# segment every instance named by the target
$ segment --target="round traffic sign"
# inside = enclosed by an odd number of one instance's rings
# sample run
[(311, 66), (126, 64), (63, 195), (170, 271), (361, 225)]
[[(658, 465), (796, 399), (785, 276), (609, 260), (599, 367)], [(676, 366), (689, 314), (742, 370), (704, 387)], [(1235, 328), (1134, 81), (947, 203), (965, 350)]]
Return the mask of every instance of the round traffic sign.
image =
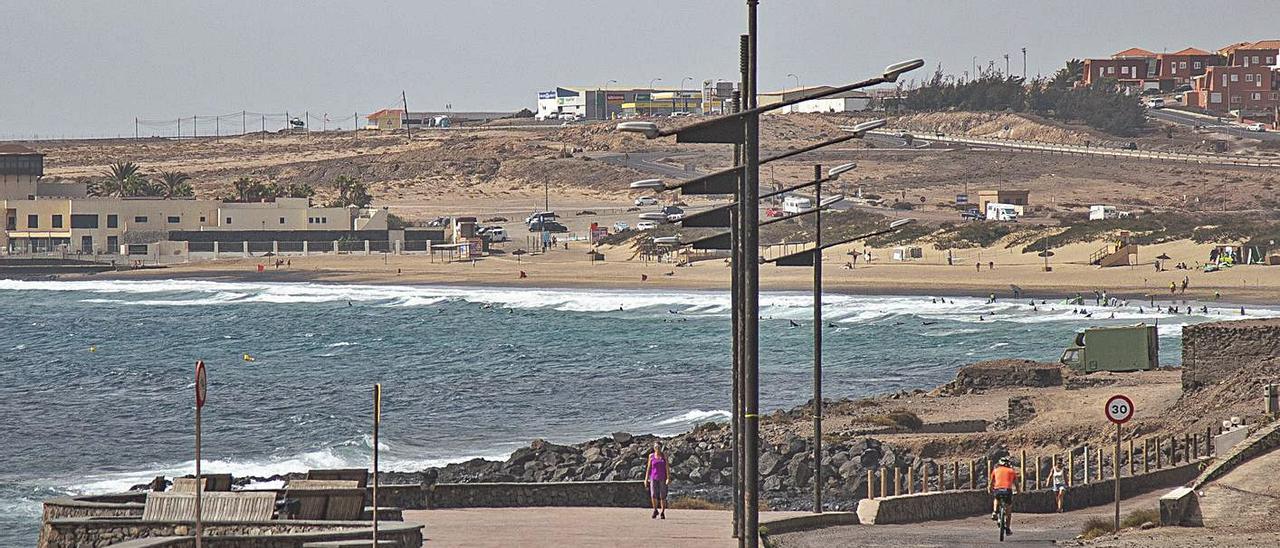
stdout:
[(195, 399), (197, 408), (202, 408), (206, 400), (207, 388), (207, 381), (205, 363), (202, 360), (197, 362), (196, 366), (195, 385)]
[(1121, 424), (1126, 422), (1131, 419), (1134, 413), (1134, 406), (1132, 400), (1126, 396), (1122, 395), (1114, 395), (1106, 402), (1104, 411), (1108, 420), (1117, 424)]

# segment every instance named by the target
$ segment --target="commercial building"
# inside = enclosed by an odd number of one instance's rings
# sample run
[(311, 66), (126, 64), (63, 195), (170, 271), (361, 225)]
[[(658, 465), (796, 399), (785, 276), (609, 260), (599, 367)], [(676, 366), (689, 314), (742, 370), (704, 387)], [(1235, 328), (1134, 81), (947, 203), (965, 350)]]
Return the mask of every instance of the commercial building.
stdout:
[(255, 203), (234, 203), (215, 200), (95, 197), (88, 196), (84, 183), (64, 183), (41, 181), (44, 155), (21, 145), (0, 145), (0, 209), (3, 213), (4, 229), (0, 234), (0, 254), (62, 252), (93, 254), (127, 254), (131, 248), (165, 240), (171, 231), (311, 231), (387, 230), (387, 211), (380, 209), (333, 208), (311, 207), (306, 198), (277, 198), (272, 201)]
[(512, 116), (511, 112), (489, 112), (437, 111), (433, 112), (427, 111), (420, 112), (410, 111), (407, 115), (403, 109), (383, 109), (368, 115), (369, 127), (381, 130), (398, 130), (407, 127), (411, 129), (428, 128), (445, 128), (465, 122), (481, 122)]
[[(830, 113), (863, 111), (870, 109), (872, 99), (870, 95), (861, 91), (854, 90), (826, 97), (804, 101), (771, 112), (783, 114), (794, 113)], [(757, 100), (760, 106), (766, 106), (831, 90), (834, 87), (822, 85), (794, 88), (773, 92), (758, 93)]]
[(686, 112), (691, 114), (722, 113), (729, 103), (734, 89), (732, 82), (706, 81), (701, 89), (688, 89), (645, 87), (620, 87), (615, 84), (597, 87), (577, 86), (558, 86), (552, 90), (539, 92), (535, 117), (540, 120), (551, 119), (580, 119), (599, 120), (638, 116), (668, 116), (675, 112)]
[(978, 190), (978, 206), (980, 211), (985, 211), (988, 203), (995, 203), (1021, 206), (1025, 206), (1029, 205), (1029, 190)]

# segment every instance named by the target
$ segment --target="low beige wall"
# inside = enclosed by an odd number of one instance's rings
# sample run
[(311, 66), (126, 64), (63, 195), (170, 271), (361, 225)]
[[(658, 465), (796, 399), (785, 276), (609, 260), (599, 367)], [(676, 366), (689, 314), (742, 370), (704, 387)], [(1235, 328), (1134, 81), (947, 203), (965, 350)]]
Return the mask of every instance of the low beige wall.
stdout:
[[(257, 522), (204, 522), (202, 545), (211, 548), (301, 548), (303, 544), (310, 542), (371, 539), (372, 531), (368, 522), (274, 520)], [(194, 531), (194, 522), (164, 522), (114, 518), (64, 518), (47, 521), (48, 537), (42, 540), (41, 548), (73, 548), (89, 546), (107, 546), (126, 541), (153, 538), (178, 537), (160, 542), (164, 546), (194, 546), (194, 539), (189, 537)], [(395, 546), (419, 548), (422, 544), (422, 525), (401, 522), (379, 524), (379, 538), (396, 542)]]
[[(914, 523), (976, 516), (991, 512), (991, 497), (985, 490), (955, 490), (865, 499), (859, 502), (857, 513), (860, 523), (867, 524)], [(1196, 461), (1144, 474), (1121, 478), (1121, 497), (1126, 498), (1159, 489), (1188, 483), (1196, 477), (1206, 460)], [(1078, 484), (1069, 488), (1064, 498), (1064, 508), (1071, 509), (1090, 507), (1108, 503), (1114, 500), (1114, 486), (1113, 479), (1085, 484)], [(1015, 494), (1013, 505), (1017, 512), (1030, 513), (1051, 513), (1056, 511), (1055, 494), (1047, 488)]]

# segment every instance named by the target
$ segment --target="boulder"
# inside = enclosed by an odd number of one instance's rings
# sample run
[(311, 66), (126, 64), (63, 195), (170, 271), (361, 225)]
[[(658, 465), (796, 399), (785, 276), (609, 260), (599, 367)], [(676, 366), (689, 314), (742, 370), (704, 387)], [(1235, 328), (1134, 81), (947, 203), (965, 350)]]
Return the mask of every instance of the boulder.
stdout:
[(624, 432), (616, 432), (612, 434), (613, 441), (623, 446), (629, 445), (633, 438), (631, 434)]
[(777, 453), (773, 452), (769, 452), (761, 456), (758, 463), (760, 467), (760, 474), (766, 477), (774, 475), (786, 462), (785, 458)]

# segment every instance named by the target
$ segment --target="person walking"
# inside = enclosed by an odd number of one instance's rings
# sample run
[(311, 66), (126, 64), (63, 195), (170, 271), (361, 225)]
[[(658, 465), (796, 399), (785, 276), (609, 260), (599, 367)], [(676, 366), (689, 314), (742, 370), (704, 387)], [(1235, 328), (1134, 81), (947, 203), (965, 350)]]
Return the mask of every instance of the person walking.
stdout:
[(667, 506), (668, 488), (670, 481), (670, 476), (668, 472), (668, 464), (660, 442), (656, 441), (653, 444), (653, 451), (648, 457), (645, 475), (645, 486), (649, 490), (653, 512), (650, 518), (658, 518), (665, 519), (665, 510)]
[(1063, 502), (1066, 490), (1065, 475), (1063, 470), (1055, 458), (1053, 464), (1053, 468), (1051, 473), (1052, 483), (1052, 489), (1055, 494), (1057, 513), (1063, 513)]

